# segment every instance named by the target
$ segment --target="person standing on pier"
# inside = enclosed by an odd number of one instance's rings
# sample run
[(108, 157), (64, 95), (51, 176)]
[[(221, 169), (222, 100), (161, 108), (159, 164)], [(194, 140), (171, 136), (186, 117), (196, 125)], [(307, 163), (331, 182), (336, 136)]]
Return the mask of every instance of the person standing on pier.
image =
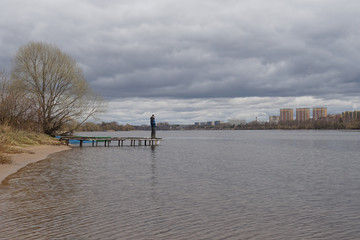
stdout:
[(150, 118), (151, 132), (151, 138), (156, 138), (156, 124), (155, 117), (153, 114)]

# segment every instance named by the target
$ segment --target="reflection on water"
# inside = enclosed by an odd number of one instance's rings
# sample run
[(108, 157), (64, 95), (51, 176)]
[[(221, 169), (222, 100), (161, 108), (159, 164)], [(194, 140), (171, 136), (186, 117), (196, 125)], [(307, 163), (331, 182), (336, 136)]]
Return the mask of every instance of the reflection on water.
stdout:
[(49, 159), (30, 165), (8, 178), (8, 183), (0, 186), (0, 239), (358, 239), (360, 219), (360, 164), (358, 154), (360, 139), (359, 132), (315, 131), (212, 131), (194, 132), (158, 132), (166, 140), (158, 147), (77, 147), (70, 151), (54, 154)]

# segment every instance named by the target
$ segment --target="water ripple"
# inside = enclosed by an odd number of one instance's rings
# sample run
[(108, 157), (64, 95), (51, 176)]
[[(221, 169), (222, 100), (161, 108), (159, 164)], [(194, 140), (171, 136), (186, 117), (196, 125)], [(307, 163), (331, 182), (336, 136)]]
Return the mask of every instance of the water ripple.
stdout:
[(0, 186), (0, 239), (190, 239), (359, 239), (360, 207), (358, 203), (360, 196), (360, 165), (357, 150), (360, 142), (360, 138), (352, 132), (325, 132), (299, 131), (289, 132), (275, 131), (253, 132), (243, 131), (237, 132), (217, 131), (213, 132), (176, 132), (160, 146), (153, 149), (146, 147), (96, 147), (76, 148), (70, 151), (53, 155), (47, 160), (32, 164), (10, 177), (6, 185)]

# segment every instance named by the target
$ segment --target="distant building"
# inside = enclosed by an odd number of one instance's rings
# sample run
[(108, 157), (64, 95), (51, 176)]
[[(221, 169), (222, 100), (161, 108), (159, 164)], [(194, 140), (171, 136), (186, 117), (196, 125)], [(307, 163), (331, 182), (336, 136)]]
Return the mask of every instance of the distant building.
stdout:
[(345, 122), (349, 122), (356, 121), (360, 120), (360, 111), (346, 111), (342, 113), (342, 117)]
[(327, 116), (327, 108), (321, 107), (317, 107), (319, 108), (313, 108), (313, 120), (318, 120), (322, 118), (326, 118)]
[(242, 119), (229, 119), (228, 122), (229, 124), (234, 125), (244, 125), (246, 124), (246, 120)]
[(269, 116), (269, 123), (277, 124), (279, 121), (280, 117), (278, 116)]
[(310, 120), (310, 109), (308, 108), (296, 108), (296, 120), (297, 122), (306, 121)]
[(206, 122), (195, 122), (194, 125), (197, 126), (215, 126), (221, 124), (221, 121), (208, 121)]
[(291, 108), (287, 108), (289, 109), (280, 109), (280, 114), (279, 121), (292, 121), (293, 119), (293, 109)]
[(214, 121), (214, 125), (216, 126), (221, 124), (221, 121)]
[(335, 122), (341, 121), (339, 120), (343, 118), (342, 115), (343, 114), (328, 114), (326, 119), (328, 120), (326, 121)]

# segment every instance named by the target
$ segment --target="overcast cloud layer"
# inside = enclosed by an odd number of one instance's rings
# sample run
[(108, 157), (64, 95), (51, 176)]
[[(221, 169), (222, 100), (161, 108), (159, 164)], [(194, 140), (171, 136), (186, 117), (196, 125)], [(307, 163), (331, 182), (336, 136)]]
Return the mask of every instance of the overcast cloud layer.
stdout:
[(123, 123), (147, 123), (149, 114), (155, 112), (160, 120), (189, 123), (201, 120), (225, 120), (229, 118), (253, 119), (257, 116), (277, 115), (281, 107), (300, 107), (327, 106), (330, 113), (357, 108), (359, 104), (360, 80), (360, 2), (355, 0), (301, 0), (297, 1), (285, 0), (262, 1), (258, 0), (176, 0), (121, 0), (76, 0), (52, 0), (1, 0), (0, 5), (0, 69), (10, 70), (12, 59), (19, 47), (31, 41), (53, 43), (74, 57), (82, 68), (92, 88), (102, 94), (109, 102), (109, 112), (102, 117), (106, 120), (114, 120)]

